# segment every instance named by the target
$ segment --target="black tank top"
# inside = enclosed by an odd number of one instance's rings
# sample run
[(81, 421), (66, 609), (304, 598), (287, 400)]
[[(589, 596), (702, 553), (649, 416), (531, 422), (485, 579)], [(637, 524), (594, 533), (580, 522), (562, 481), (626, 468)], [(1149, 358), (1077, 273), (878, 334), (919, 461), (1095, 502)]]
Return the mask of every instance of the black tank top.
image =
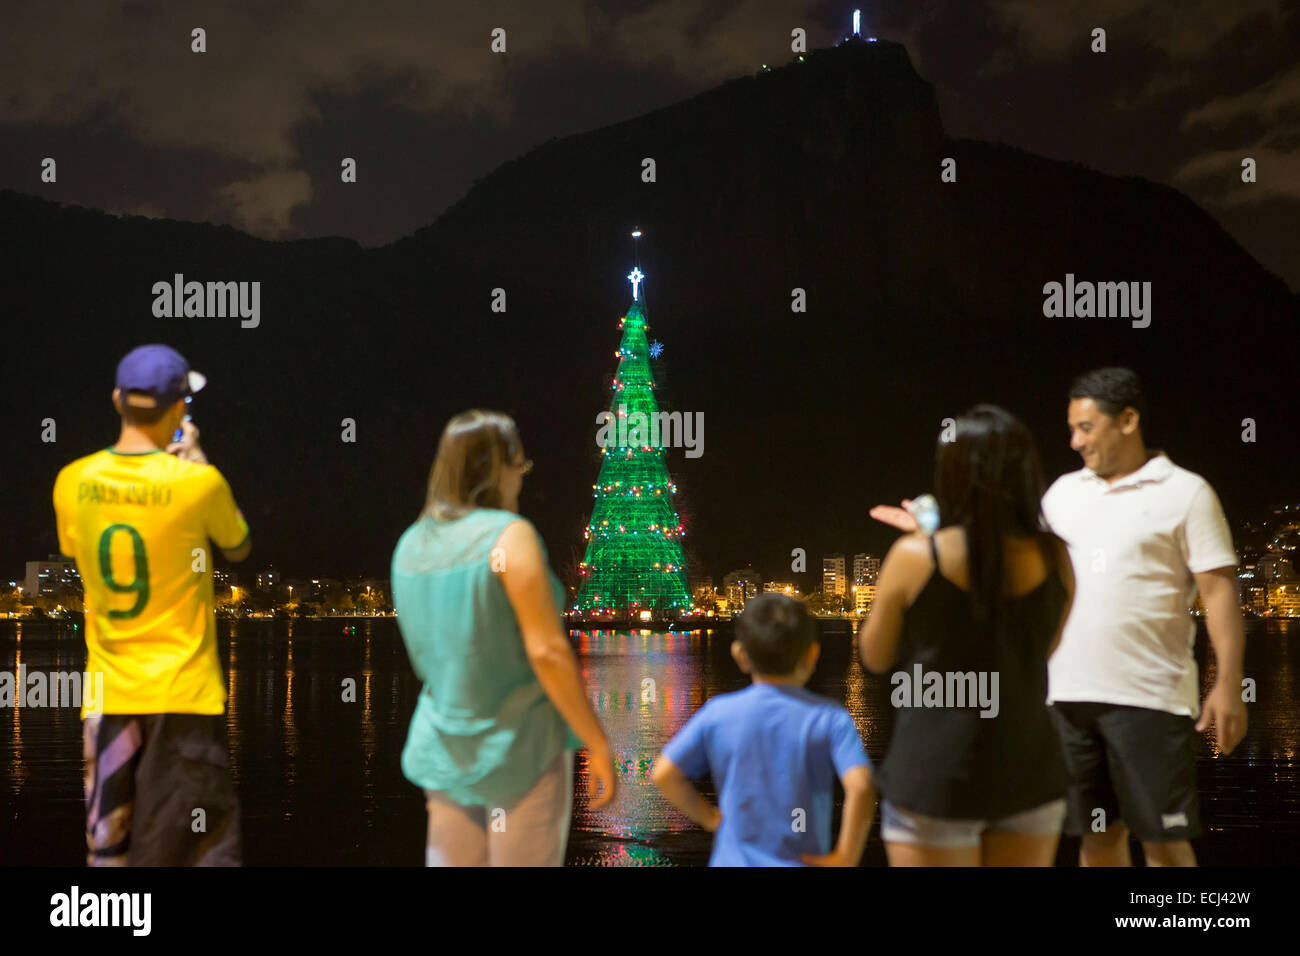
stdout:
[[(876, 780), (878, 789), (895, 807), (941, 818), (995, 819), (1029, 809), (1064, 796), (1067, 780), (1059, 743), (1046, 706), (1048, 651), (1067, 597), (1052, 561), (1042, 584), (1023, 595), (1002, 599), (996, 625), (978, 624), (973, 618), (972, 595), (941, 575), (933, 536), (929, 538), (936, 568), (912, 606), (905, 612), (897, 663), (889, 675), (896, 718), (889, 746)], [(965, 707), (956, 707), (958, 689), (969, 690), (973, 682), (949, 677), (973, 672), (991, 692), (991, 673), (997, 673), (997, 716), (981, 717), (977, 694), (969, 695)], [(942, 675), (945, 706), (911, 706), (925, 693), (925, 674)], [(922, 674), (921, 690), (914, 689), (918, 664)]]

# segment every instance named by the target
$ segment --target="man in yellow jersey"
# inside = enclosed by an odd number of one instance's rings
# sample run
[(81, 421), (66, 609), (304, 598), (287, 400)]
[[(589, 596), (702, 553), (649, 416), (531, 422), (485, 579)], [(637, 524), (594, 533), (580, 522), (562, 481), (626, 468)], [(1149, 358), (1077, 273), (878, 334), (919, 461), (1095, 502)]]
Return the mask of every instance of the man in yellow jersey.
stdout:
[(89, 865), (240, 865), (239, 805), (229, 771), (224, 714), (226, 697), (216, 642), (210, 547), (214, 543), (230, 561), (242, 561), (250, 551), (249, 529), (222, 474), (208, 463), (197, 443), (198, 431), (185, 417), (186, 400), (206, 382), (178, 352), (164, 345), (144, 345), (127, 354), (118, 365), (112, 400), (123, 422), (117, 444), (65, 466), (55, 480), (54, 499), (60, 550), (75, 560), (84, 583), (88, 674), (104, 674), (102, 713), (83, 712), (87, 841)]

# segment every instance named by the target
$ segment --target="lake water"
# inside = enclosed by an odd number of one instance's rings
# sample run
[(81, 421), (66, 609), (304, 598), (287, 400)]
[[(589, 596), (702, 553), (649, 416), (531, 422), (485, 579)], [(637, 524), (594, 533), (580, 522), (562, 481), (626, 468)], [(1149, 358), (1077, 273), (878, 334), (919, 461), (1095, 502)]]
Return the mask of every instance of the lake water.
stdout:
[[(251, 865), (423, 865), (424, 820), (422, 794), (401, 776), (398, 760), (419, 686), (411, 671), (394, 620), (222, 621), (221, 648), (228, 681), (231, 755), (243, 812), (245, 861)], [(742, 687), (748, 681), (729, 658), (730, 631), (692, 632), (574, 631), (584, 683), (619, 760), (620, 792), (614, 804), (599, 811), (587, 806), (584, 753), (576, 761), (573, 821), (567, 857), (569, 865), (704, 865), (712, 838), (666, 804), (648, 777), (654, 759), (670, 736), (710, 697)], [(1206, 833), (1195, 845), (1202, 865), (1295, 864), (1300, 857), (1300, 622), (1248, 622), (1247, 675), (1259, 682), (1247, 738), (1231, 757), (1214, 756), (1212, 741), (1202, 738), (1197, 768)], [(80, 864), (84, 858), (79, 714), (75, 708), (0, 709), (0, 864)], [(843, 702), (856, 721), (872, 760), (882, 759), (892, 721), (887, 679), (867, 676), (859, 667), (847, 622), (823, 621), (821, 658), (809, 688)], [(52, 626), (0, 622), (0, 671), (76, 671), (84, 667), (85, 651), (78, 634)], [(885, 865), (876, 818), (863, 864)], [(1201, 627), (1196, 653), (1206, 688), (1206, 640)], [(1059, 862), (1072, 863), (1078, 842), (1063, 839)], [(348, 677), (356, 680), (356, 702), (345, 704), (341, 688)]]

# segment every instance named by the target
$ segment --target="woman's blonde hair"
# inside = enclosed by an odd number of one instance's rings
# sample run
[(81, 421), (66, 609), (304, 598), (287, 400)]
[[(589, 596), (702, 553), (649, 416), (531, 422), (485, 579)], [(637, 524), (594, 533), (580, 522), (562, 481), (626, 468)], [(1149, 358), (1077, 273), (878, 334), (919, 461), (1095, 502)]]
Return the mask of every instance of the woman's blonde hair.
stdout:
[(500, 494), (501, 474), (504, 466), (522, 457), (522, 445), (515, 422), (505, 413), (472, 408), (452, 418), (444, 428), (430, 475), (425, 512), (440, 520), (458, 519), (476, 508), (500, 508), (502, 503)]

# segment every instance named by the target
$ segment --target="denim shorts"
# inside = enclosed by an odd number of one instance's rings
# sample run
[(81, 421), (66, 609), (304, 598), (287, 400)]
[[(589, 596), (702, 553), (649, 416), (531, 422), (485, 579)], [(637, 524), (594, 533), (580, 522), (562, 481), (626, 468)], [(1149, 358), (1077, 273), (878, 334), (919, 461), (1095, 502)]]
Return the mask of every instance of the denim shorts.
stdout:
[(989, 833), (1009, 833), (1046, 836), (1060, 834), (1066, 814), (1066, 800), (1061, 798), (1015, 814), (994, 820), (939, 818), (922, 815), (896, 807), (887, 800), (881, 802), (881, 839), (886, 842), (913, 844), (946, 849), (979, 846), (983, 835)]

